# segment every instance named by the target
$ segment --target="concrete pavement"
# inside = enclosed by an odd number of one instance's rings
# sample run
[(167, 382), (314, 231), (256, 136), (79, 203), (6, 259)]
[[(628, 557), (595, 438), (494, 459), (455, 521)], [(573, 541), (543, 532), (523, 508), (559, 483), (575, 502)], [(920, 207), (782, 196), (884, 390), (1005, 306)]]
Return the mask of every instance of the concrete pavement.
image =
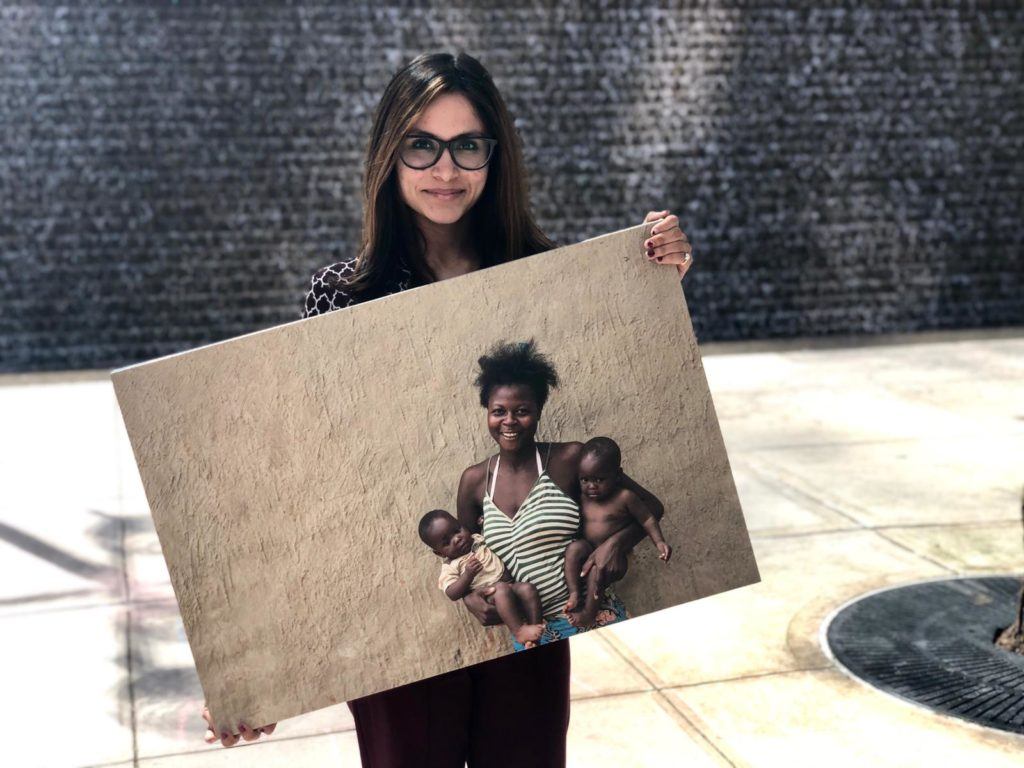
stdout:
[[(814, 766), (1020, 765), (1024, 737), (986, 730), (906, 704), (846, 677), (823, 652), (818, 637), (823, 620), (844, 601), (877, 587), (957, 574), (1023, 572), (1024, 552), (1019, 507), (1024, 475), (1024, 330), (923, 336), (842, 344), (716, 345), (704, 348), (705, 365), (763, 579), (761, 584), (647, 616), (608, 630), (574, 639), (571, 766)], [(203, 744), (202, 695), (107, 373), (0, 376), (0, 636), (3, 640), (1, 719), (7, 727), (4, 766), (358, 766), (356, 739), (347, 709), (341, 705), (283, 722), (271, 738), (228, 750)]]

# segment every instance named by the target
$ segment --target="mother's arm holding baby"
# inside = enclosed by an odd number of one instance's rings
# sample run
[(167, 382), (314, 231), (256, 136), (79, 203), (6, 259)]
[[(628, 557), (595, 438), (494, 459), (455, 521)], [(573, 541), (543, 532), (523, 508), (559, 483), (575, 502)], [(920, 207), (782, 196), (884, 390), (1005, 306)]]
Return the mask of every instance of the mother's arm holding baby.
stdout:
[[(601, 583), (608, 584), (621, 579), (627, 570), (627, 556), (637, 544), (649, 535), (639, 523), (633, 522), (629, 526), (614, 534), (596, 548), (585, 561), (580, 575), (585, 578), (594, 567), (600, 571)], [(621, 479), (621, 485), (635, 493), (651, 512), (656, 520), (660, 521), (664, 514), (664, 506), (658, 498), (623, 472)]]
[[(483, 514), (482, 504), (483, 488), (485, 482), (486, 466), (478, 464), (469, 467), (464, 471), (460, 480), (457, 498), (457, 517), (460, 523), (473, 533), (481, 533), (480, 519)], [(494, 586), (480, 591), (470, 591), (463, 599), (464, 605), (483, 626), (490, 626), (502, 623), (493, 603), (480, 594), (493, 595)]]

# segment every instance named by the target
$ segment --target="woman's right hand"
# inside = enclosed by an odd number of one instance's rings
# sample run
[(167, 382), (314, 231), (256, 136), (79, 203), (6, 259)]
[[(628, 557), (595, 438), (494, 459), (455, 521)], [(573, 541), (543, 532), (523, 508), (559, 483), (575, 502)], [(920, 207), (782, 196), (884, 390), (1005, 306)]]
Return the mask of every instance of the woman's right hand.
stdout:
[(478, 591), (472, 591), (463, 598), (464, 605), (483, 626), (496, 625), (502, 623), (493, 602), (487, 599), (495, 592), (494, 586)]
[(269, 724), (255, 729), (250, 728), (244, 723), (239, 723), (239, 734), (234, 734), (225, 730), (217, 734), (215, 725), (213, 721), (208, 708), (204, 703), (202, 715), (208, 726), (205, 736), (206, 743), (211, 744), (219, 740), (224, 747), (234, 746), (240, 738), (248, 742), (258, 739), (262, 733), (269, 735), (276, 729), (276, 723)]

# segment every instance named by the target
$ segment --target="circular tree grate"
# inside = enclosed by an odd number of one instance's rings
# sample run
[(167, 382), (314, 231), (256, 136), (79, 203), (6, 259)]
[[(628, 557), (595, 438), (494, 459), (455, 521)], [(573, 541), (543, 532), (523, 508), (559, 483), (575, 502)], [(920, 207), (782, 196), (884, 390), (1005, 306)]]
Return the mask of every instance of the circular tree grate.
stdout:
[(988, 577), (937, 581), (896, 588), (866, 596), (850, 604), (837, 613), (827, 628), (827, 642), (837, 660), (857, 677), (885, 691), (934, 710), (1002, 730), (1024, 733), (1024, 657), (994, 646), (995, 634), (1014, 620), (1021, 580), (1011, 577)]

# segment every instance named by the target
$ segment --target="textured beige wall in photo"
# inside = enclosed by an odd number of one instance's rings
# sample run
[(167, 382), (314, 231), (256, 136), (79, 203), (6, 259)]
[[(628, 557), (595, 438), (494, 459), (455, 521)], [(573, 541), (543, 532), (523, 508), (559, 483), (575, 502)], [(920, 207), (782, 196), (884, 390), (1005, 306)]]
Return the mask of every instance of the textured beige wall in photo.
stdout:
[(584, 440), (602, 433), (620, 442), (625, 470), (665, 502), (664, 534), (675, 550), (670, 564), (660, 563), (649, 539), (637, 544), (628, 578), (616, 588), (633, 614), (639, 615), (754, 582), (758, 574), (676, 270), (646, 262), (641, 247), (650, 223), (560, 249), (356, 306), (116, 371), (113, 379), (205, 694), (217, 723), (267, 723), (510, 653), (506, 629), (482, 629), (461, 605), (451, 603), (436, 587), (439, 560), (417, 539), (416, 522), (430, 508), (454, 509), (457, 484), (463, 468), (495, 452), (473, 384), (477, 358), (496, 341), (533, 338), (556, 365), (564, 384), (552, 393), (540, 424), (538, 440)]

